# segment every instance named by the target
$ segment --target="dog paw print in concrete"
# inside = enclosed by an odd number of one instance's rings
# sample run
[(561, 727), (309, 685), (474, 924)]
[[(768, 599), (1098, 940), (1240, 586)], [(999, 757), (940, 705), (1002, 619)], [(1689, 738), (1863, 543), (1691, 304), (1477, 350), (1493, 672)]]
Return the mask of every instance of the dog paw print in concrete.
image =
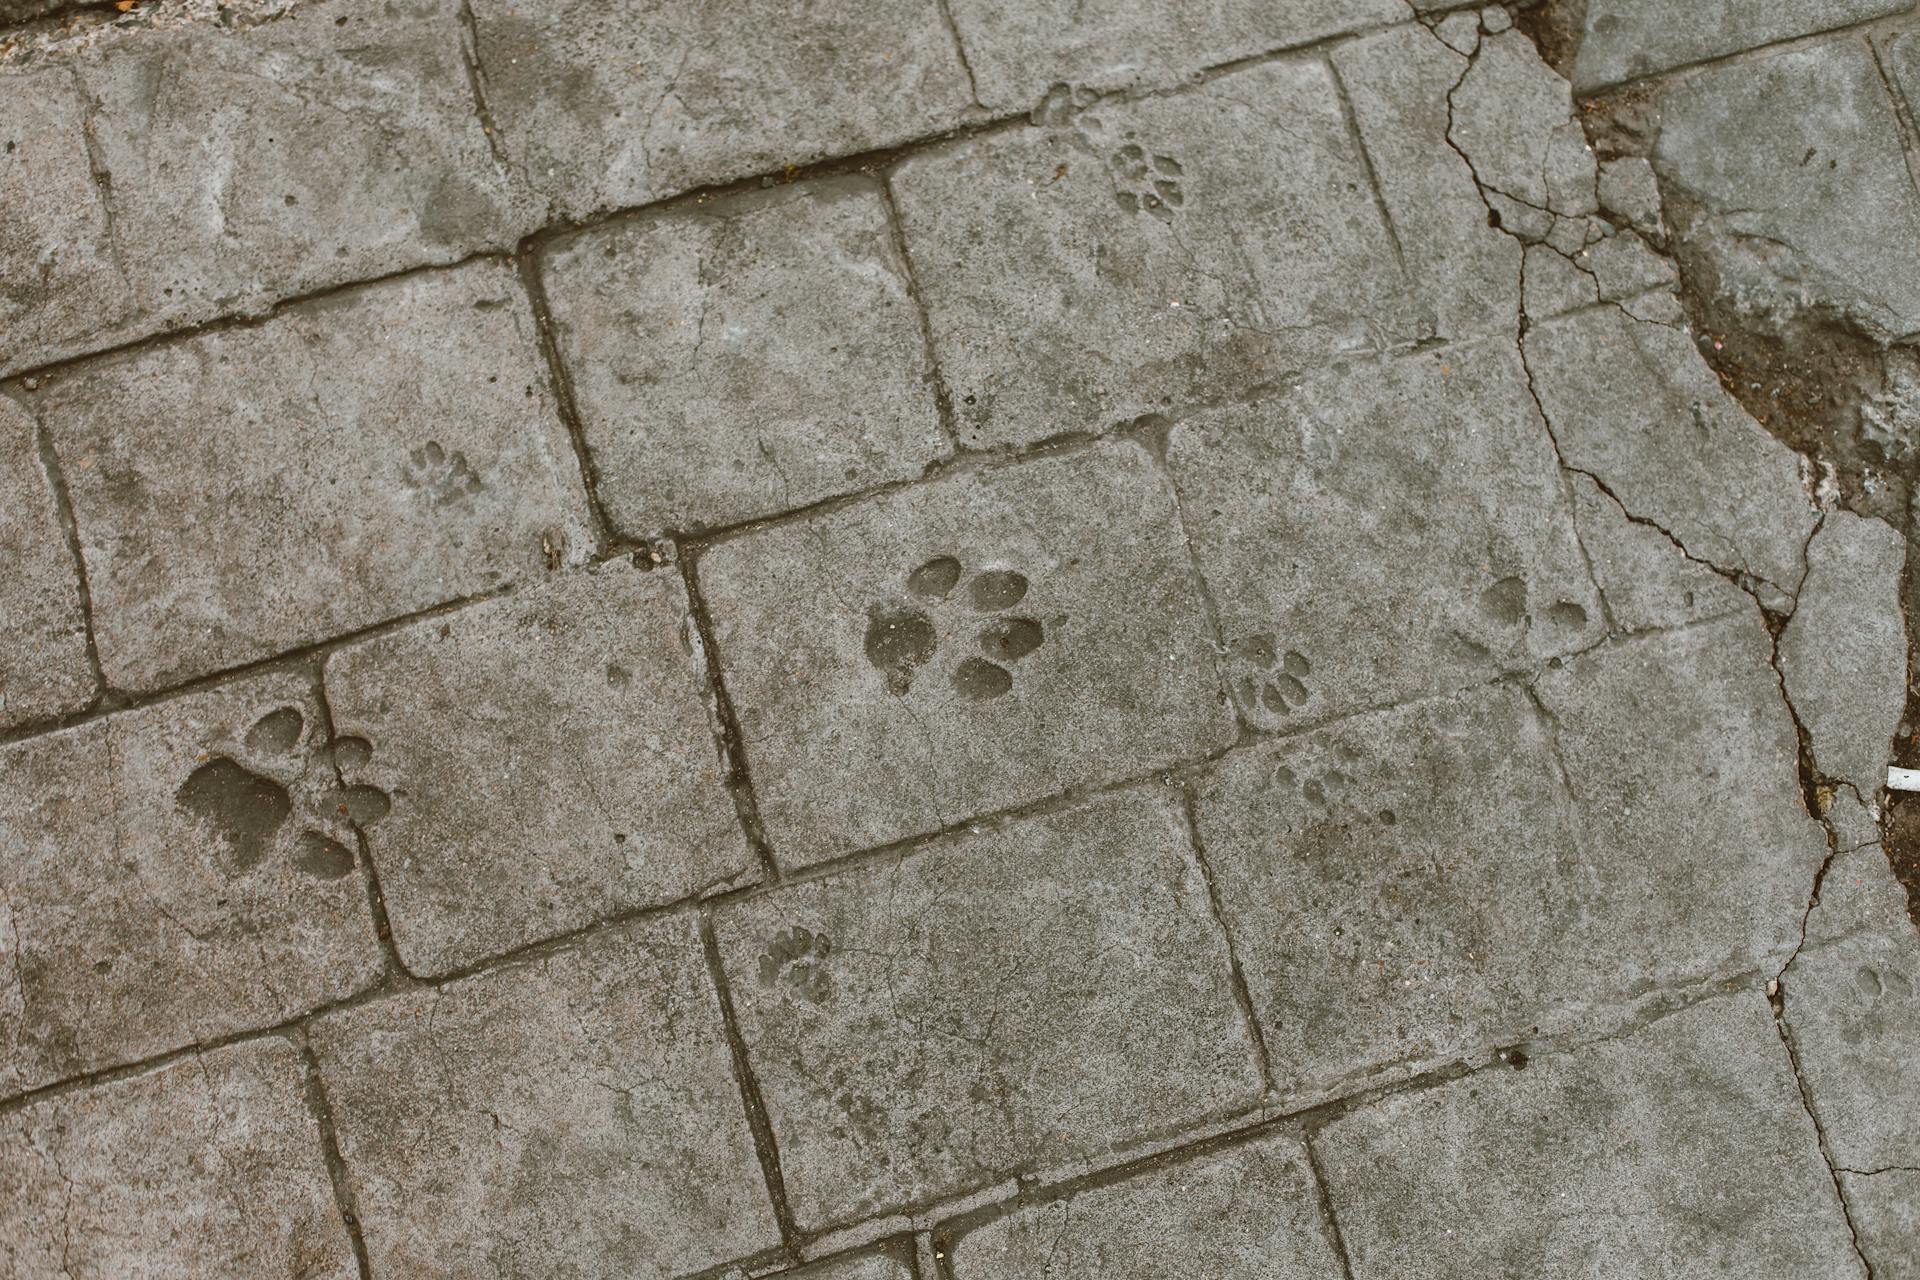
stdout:
[(438, 442), (430, 440), (424, 445), (411, 450), (401, 472), (402, 483), (423, 497), (430, 506), (439, 507), (458, 504), (469, 500), (485, 486), (463, 451), (446, 452)]
[(825, 962), (832, 949), (831, 939), (825, 933), (816, 933), (802, 926), (792, 926), (774, 935), (758, 959), (758, 975), (761, 986), (770, 989), (778, 986), (811, 1003), (824, 1003), (831, 994), (832, 984)]
[(1263, 710), (1275, 716), (1285, 716), (1304, 707), (1313, 696), (1310, 684), (1312, 664), (1306, 656), (1293, 649), (1279, 650), (1273, 633), (1259, 633), (1233, 642), (1230, 649), (1244, 671), (1234, 687), (1242, 705), (1247, 711)]
[(1133, 133), (1128, 133), (1126, 142), (1107, 156), (1107, 163), (1114, 185), (1116, 200), (1127, 212), (1144, 212), (1167, 221), (1186, 203), (1181, 183), (1184, 168), (1174, 157), (1150, 151), (1133, 140)]
[(958, 558), (937, 555), (906, 574), (904, 600), (871, 608), (865, 642), (867, 659), (883, 675), (889, 691), (897, 696), (908, 693), (919, 670), (935, 658), (942, 632), (935, 623), (936, 614), (953, 622), (949, 634), (971, 634), (973, 651), (953, 665), (949, 682), (954, 693), (967, 701), (984, 702), (1006, 695), (1014, 687), (1014, 666), (1044, 644), (1045, 632), (1041, 621), (1016, 611), (1030, 590), (1027, 577), (1015, 570), (999, 567), (982, 569), (969, 576)]

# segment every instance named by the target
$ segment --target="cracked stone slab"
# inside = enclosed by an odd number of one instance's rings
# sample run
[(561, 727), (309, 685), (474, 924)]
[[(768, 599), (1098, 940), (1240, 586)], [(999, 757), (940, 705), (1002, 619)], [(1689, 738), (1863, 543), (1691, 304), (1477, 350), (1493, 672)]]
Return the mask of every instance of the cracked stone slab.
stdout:
[(121, 1276), (168, 1280), (245, 1280), (274, 1274), (324, 1280), (353, 1280), (359, 1273), (323, 1158), (320, 1130), (304, 1099), (306, 1074), (298, 1050), (282, 1039), (269, 1039), (189, 1056), (147, 1073), (49, 1098), (0, 1118), (0, 1271), (15, 1280)]
[(1860, 1251), (1873, 1267), (1874, 1280), (1920, 1280), (1920, 1168), (1902, 1168), (1861, 1174), (1841, 1173), (1839, 1178), (1857, 1234)]
[(1189, 1277), (1259, 1276), (1271, 1280), (1321, 1280), (1341, 1274), (1339, 1261), (1318, 1213), (1314, 1177), (1300, 1138), (1283, 1132), (1189, 1158), (1122, 1181), (1097, 1183), (1058, 1199), (1021, 1208), (961, 1235), (948, 1252), (954, 1280), (1018, 1280), (1041, 1275), (1062, 1280), (1185, 1280)]
[(1639, 321), (1614, 308), (1603, 307), (1532, 326), (1523, 341), (1534, 388), (1567, 466), (1592, 475), (1623, 503), (1629, 514), (1669, 532), (1690, 555), (1725, 571), (1743, 574), (1767, 607), (1787, 612), (1805, 569), (1802, 551), (1817, 519), (1795, 454), (1760, 427), (1724, 389), (1681, 330)]
[(312, 1032), (373, 1274), (516, 1279), (561, 1275), (614, 1275), (663, 1280), (778, 1245), (778, 1235), (731, 1065), (717, 1001), (692, 920), (678, 917), (620, 927), (581, 947), (327, 1016)]
[(0, 1094), (9, 1094), (213, 1038), (281, 1022), (371, 983), (382, 967), (351, 831), (337, 812), (343, 804), (366, 818), (382, 799), (372, 788), (342, 788), (311, 683), (304, 675), (270, 674), (87, 723), (0, 749), (0, 1022)]
[(692, 0), (568, 0), (531, 9), (508, 0), (477, 0), (473, 5), (481, 79), (501, 150), (520, 181), (561, 217), (579, 219), (595, 211), (645, 204), (691, 188), (893, 145), (961, 123), (972, 101), (966, 72), (937, 0), (827, 0), (798, 9), (779, 0), (714, 5)]
[(1419, 325), (1329, 68), (1319, 60), (1286, 60), (1226, 76), (1179, 95), (1122, 103), (1072, 96), (1043, 112), (1044, 126), (1003, 131), (914, 155), (900, 164), (892, 179), (916, 277), (926, 300), (939, 367), (951, 393), (963, 444), (1002, 444), (1091, 429), (1244, 390), (1338, 353), (1376, 349), (1413, 336)]
[(1462, 685), (1589, 645), (1604, 633), (1599, 603), (1575, 535), (1571, 504), (1511, 342), (1461, 347), (1316, 372), (1254, 404), (1216, 410), (1178, 424), (1167, 449), (1197, 561), (1218, 615), (1233, 694), (1243, 716), (1259, 728), (1283, 728)]
[(1249, 1105), (1262, 1088), (1253, 1043), (1229, 991), (1228, 958), (1178, 806), (1171, 797), (1135, 791), (1102, 798), (1078, 809), (1034, 817), (833, 877), (797, 884), (720, 909), (716, 931), (737, 1017), (771, 1120), (795, 1217), (805, 1230), (992, 1183), (1014, 1169), (1103, 1152)]
[(1845, 1219), (1764, 1000), (1754, 992), (1694, 1005), (1619, 1039), (1525, 1060), (1524, 1071), (1498, 1064), (1434, 1089), (1396, 1095), (1334, 1120), (1315, 1138), (1356, 1280), (1421, 1275), (1481, 1275), (1492, 1265), (1509, 1274), (1734, 1275), (1762, 1277), (1864, 1277)]
[(1836, 510), (1826, 515), (1807, 547), (1808, 569), (1795, 612), (1779, 636), (1779, 662), (1785, 689), (1809, 737), (1814, 761), (1823, 775), (1849, 782), (1862, 797), (1874, 797), (1884, 785), (1892, 741), (1904, 710), (1907, 691), (1907, 639), (1900, 595), (1908, 553), (1904, 537), (1884, 522)]
[(287, 312), (260, 325), (212, 331), (84, 365), (45, 390), (39, 409), (68, 481), (91, 589), (97, 646), (110, 685), (145, 690), (254, 660), (542, 572), (551, 564), (590, 553), (578, 467), (537, 358), (534, 322), (511, 268), (485, 260), (455, 270), (401, 278)]
[(1920, 331), (1920, 262), (1881, 250), (1885, 244), (1920, 241), (1920, 203), (1907, 176), (1899, 127), (1872, 52), (1865, 42), (1848, 38), (1692, 73), (1660, 97), (1658, 133), (1652, 156), (1681, 240), (1709, 263), (1720, 294), (1743, 313), (1776, 325), (1803, 313), (1840, 313), (1886, 340)]
[(1009, 6), (985, 0), (951, 0), (949, 7), (982, 103), (997, 112), (1026, 110), (1041, 102), (1051, 88), (1115, 89), (1149, 84), (1177, 84), (1200, 69), (1370, 26), (1387, 24), (1409, 16), (1405, 0), (1296, 0), (1280, 5), (1243, 0), (1174, 9), (1145, 0), (1052, 0)]
[(1586, 0), (1570, 77), (1581, 92), (1795, 37), (1860, 22), (1909, 8), (1908, 0), (1797, 0), (1792, 4), (1757, 5), (1741, 0), (1691, 0), (1683, 6), (1668, 0)]
[(965, 474), (720, 543), (697, 562), (698, 588), (711, 609), (718, 655), (739, 721), (761, 817), (782, 865), (812, 862), (932, 830), (1077, 786), (1124, 779), (1225, 745), (1234, 734), (1170, 487), (1143, 449), (1117, 442), (1083, 452)]
[(1752, 599), (1726, 578), (1688, 556), (1661, 530), (1635, 521), (1587, 475), (1575, 473), (1567, 477), (1574, 499), (1577, 532), (1614, 626), (1627, 632), (1667, 629), (1747, 610)]
[(1571, 87), (1542, 60), (1532, 41), (1520, 31), (1511, 29), (1485, 38), (1450, 96), (1448, 138), (1471, 166), (1480, 186), (1532, 209), (1574, 218), (1595, 211), (1596, 162), (1573, 115)]
[(653, 215), (582, 234), (551, 249), (543, 265), (560, 353), (569, 370), (601, 501), (614, 525), (631, 535), (726, 525), (799, 507), (854, 489), (916, 477), (945, 449), (929, 362), (904, 263), (896, 250), (882, 188), (870, 178), (848, 177), (784, 187)]
[(438, 973), (626, 911), (755, 880), (758, 874), (725, 782), (694, 659), (684, 589), (671, 568), (645, 572), (620, 559), (592, 572), (566, 574), (528, 592), (467, 607), (346, 648), (329, 658), (325, 676), (336, 732), (370, 742), (373, 756), (362, 775), (394, 795), (393, 812), (367, 835), (400, 957), (413, 972)]
[(76, 566), (58, 512), (52, 485), (38, 454), (33, 420), (17, 405), (0, 396), (0, 562), (8, 566), (7, 580), (0, 590), (0, 726), (10, 726), (78, 710), (95, 694)]

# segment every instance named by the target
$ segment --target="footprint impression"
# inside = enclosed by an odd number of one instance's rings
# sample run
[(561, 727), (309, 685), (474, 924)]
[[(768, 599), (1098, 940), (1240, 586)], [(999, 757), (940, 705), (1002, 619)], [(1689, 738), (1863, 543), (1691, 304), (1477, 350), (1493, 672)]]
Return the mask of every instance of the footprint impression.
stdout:
[(1243, 672), (1233, 687), (1241, 705), (1249, 714), (1262, 710), (1274, 716), (1284, 716), (1303, 707), (1312, 697), (1309, 681), (1313, 666), (1306, 656), (1295, 650), (1279, 651), (1273, 633), (1263, 632), (1235, 640), (1230, 647)]
[(932, 614), (960, 611), (967, 630), (973, 630), (976, 651), (954, 665), (950, 679), (952, 690), (966, 701), (983, 702), (1003, 696), (1014, 687), (1013, 666), (1042, 645), (1045, 635), (1040, 620), (1013, 612), (1026, 596), (1030, 585), (1024, 575), (1007, 568), (988, 568), (968, 576), (959, 559), (944, 555), (932, 558), (907, 574), (903, 584), (908, 601), (870, 607), (865, 642), (866, 658), (883, 675), (889, 692), (900, 697), (910, 690), (918, 670), (934, 658), (940, 642)]

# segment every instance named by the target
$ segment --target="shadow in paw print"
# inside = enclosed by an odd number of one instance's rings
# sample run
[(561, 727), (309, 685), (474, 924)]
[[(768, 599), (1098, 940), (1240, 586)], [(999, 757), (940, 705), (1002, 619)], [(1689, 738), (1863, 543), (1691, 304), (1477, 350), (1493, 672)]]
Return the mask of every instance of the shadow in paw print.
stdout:
[(1305, 705), (1313, 695), (1306, 682), (1312, 671), (1311, 661), (1295, 650), (1278, 651), (1272, 633), (1261, 633), (1232, 642), (1231, 648), (1237, 658), (1256, 669), (1255, 673), (1241, 678), (1238, 689), (1243, 706), (1251, 710), (1257, 707), (1276, 715), (1284, 715)]
[(831, 949), (831, 939), (823, 933), (817, 934), (801, 926), (792, 926), (775, 935), (758, 959), (759, 984), (770, 989), (780, 983), (797, 995), (813, 1003), (822, 1003), (831, 995), (832, 985), (825, 963)]
[(865, 652), (870, 663), (884, 674), (889, 691), (896, 695), (904, 695), (911, 687), (914, 671), (932, 658), (938, 643), (931, 619), (922, 611), (912, 608), (876, 607), (870, 610), (865, 642)]
[[(872, 606), (864, 646), (869, 662), (884, 675), (889, 691), (899, 696), (910, 689), (916, 670), (933, 659), (940, 639), (930, 610), (955, 607), (978, 614), (1002, 614), (1020, 604), (1029, 592), (1029, 581), (1022, 573), (1001, 567), (977, 572), (959, 589), (966, 570), (958, 558), (943, 555), (930, 558), (905, 576), (906, 593), (922, 603)], [(992, 617), (977, 632), (978, 653), (961, 659), (951, 673), (953, 691), (969, 701), (982, 702), (1003, 696), (1013, 689), (1012, 665), (1034, 652), (1045, 641), (1044, 628), (1037, 619), (1024, 616)]]
[(176, 791), (176, 803), (183, 812), (204, 822), (221, 837), (228, 852), (229, 869), (236, 873), (246, 872), (263, 860), (292, 811), (291, 796), (285, 787), (222, 755), (195, 769)]

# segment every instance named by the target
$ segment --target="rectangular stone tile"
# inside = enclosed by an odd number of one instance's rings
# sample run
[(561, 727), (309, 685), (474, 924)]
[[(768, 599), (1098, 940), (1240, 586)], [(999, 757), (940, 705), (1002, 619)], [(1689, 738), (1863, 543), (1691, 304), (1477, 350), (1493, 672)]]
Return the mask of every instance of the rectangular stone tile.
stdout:
[(1668, 0), (1586, 0), (1570, 77), (1579, 91), (1587, 90), (1786, 39), (1859, 22), (1910, 8), (1908, 0), (1799, 0), (1786, 4), (1754, 4), (1739, 0), (1688, 0), (1684, 5)]
[(374, 1275), (513, 1280), (558, 1276), (617, 1276), (648, 1280), (692, 1272), (778, 1244), (778, 1235), (730, 1062), (719, 1006), (692, 921), (680, 918), (623, 927), (575, 949), (328, 1016), (312, 1033)]
[(510, 266), (483, 261), (448, 272), (409, 276), (291, 311), (257, 326), (217, 330), (85, 365), (46, 390), (40, 409), (66, 473), (83, 545), (102, 665), (114, 687), (145, 690), (248, 661), (538, 573), (556, 561), (590, 554), (577, 462), (553, 404), (537, 354), (533, 318)]
[(0, 1096), (203, 1040), (283, 1021), (372, 982), (382, 964), (343, 806), (361, 814), (379, 799), (371, 790), (342, 791), (310, 683), (303, 675), (271, 674), (91, 722), (0, 749), (0, 1033)]
[(1099, 1182), (1059, 1199), (1020, 1208), (958, 1237), (950, 1252), (953, 1280), (1025, 1280), (1036, 1275), (1061, 1280), (1254, 1280), (1338, 1280), (1343, 1272), (1317, 1208), (1313, 1175), (1300, 1140), (1292, 1134), (1273, 1134), (1223, 1150), (1211, 1151), (1119, 1181)]
[(139, 1277), (143, 1280), (250, 1280), (270, 1276), (349, 1280), (360, 1275), (324, 1162), (320, 1130), (305, 1101), (305, 1071), (297, 1050), (285, 1040), (271, 1039), (190, 1056), (148, 1073), (64, 1094), (0, 1117), (0, 1272), (13, 1280), (76, 1280), (80, 1277)]
[(79, 709), (95, 695), (95, 682), (90, 668), (76, 563), (58, 515), (51, 482), (39, 457), (33, 420), (17, 404), (0, 396), (0, 563), (9, 567), (5, 584), (0, 589), (0, 726), (10, 726)]
[(1745, 992), (1670, 1015), (1626, 1037), (1530, 1060), (1517, 1072), (1499, 1064), (1444, 1086), (1387, 1098), (1334, 1121), (1315, 1138), (1356, 1280), (1414, 1276), (1632, 1276), (1862, 1277), (1847, 1226), (1763, 997)]
[(879, 865), (782, 888), (720, 909), (716, 928), (735, 1010), (780, 1150), (788, 1198), (801, 1228), (814, 1229), (994, 1182), (1015, 1169), (1123, 1147), (1252, 1103), (1262, 1088), (1253, 1045), (1231, 995), (1227, 954), (1177, 806), (1170, 797), (1133, 791), (943, 844)]
[(1407, 290), (1325, 62), (1303, 59), (1266, 64), (1175, 95), (1124, 103), (1073, 99), (1050, 106), (1043, 126), (995, 133), (911, 156), (892, 177), (914, 269), (929, 311), (936, 352), (966, 444), (1001, 444), (1096, 428), (1275, 380), (1287, 370), (1414, 336)]
[(1920, 1280), (1920, 1169), (1892, 1169), (1868, 1174), (1841, 1174), (1839, 1180), (1844, 1192), (1861, 1252), (1873, 1267), (1874, 1280)]
[(1045, 0), (1009, 6), (986, 0), (954, 0), (949, 6), (982, 102), (997, 112), (1025, 110), (1038, 104), (1052, 87), (1120, 88), (1145, 84), (1174, 84), (1205, 68), (1370, 25), (1387, 23), (1410, 15), (1404, 0), (1290, 0), (1282, 5), (1253, 0), (1231, 0), (1199, 6), (1168, 6), (1144, 0)]
[(868, 178), (822, 180), (650, 215), (569, 238), (548, 251), (543, 268), (562, 358), (568, 366), (601, 501), (614, 525), (631, 535), (725, 525), (798, 507), (847, 491), (920, 474), (945, 445), (924, 340), (880, 186)]
[(336, 732), (365, 740), (372, 759), (358, 774), (393, 795), (393, 812), (368, 835), (400, 958), (415, 972), (437, 973), (628, 910), (756, 878), (757, 871), (726, 784), (704, 701), (704, 678), (690, 653), (685, 592), (673, 568), (644, 572), (623, 560), (594, 571), (562, 575), (535, 589), (423, 621), (337, 652), (327, 663), (327, 686)]
[(1599, 603), (1576, 537), (1568, 494), (1511, 342), (1495, 342), (1318, 371), (1259, 401), (1198, 415), (1173, 429), (1168, 454), (1197, 560), (1216, 607), (1228, 655), (1230, 686), (1243, 715), (1257, 727), (1279, 729), (1480, 680), (1591, 644), (1603, 631)]
[(759, 809), (777, 858), (790, 866), (888, 842), (1090, 783), (1119, 780), (1226, 743), (1233, 732), (1169, 489), (1143, 449), (1116, 443), (1078, 454), (957, 476), (719, 544), (698, 561), (699, 589), (711, 608), (718, 653), (743, 736)]
[(579, 218), (593, 211), (643, 204), (690, 188), (900, 143), (957, 124), (971, 100), (967, 77), (936, 0), (826, 0), (799, 8), (779, 0), (709, 5), (693, 0), (572, 0), (532, 7), (509, 0), (476, 0), (474, 7), (483, 84), (502, 148), (522, 181), (560, 216)]

